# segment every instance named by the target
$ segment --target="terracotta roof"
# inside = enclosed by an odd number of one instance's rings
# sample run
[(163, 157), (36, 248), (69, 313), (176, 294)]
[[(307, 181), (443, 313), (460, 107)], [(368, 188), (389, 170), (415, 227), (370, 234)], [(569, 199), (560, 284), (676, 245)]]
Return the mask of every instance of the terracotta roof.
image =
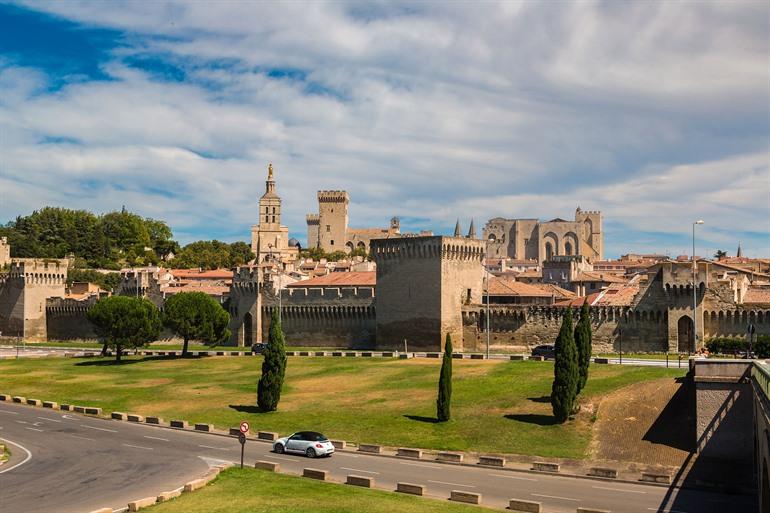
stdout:
[(539, 288), (545, 291), (550, 295), (554, 296), (558, 299), (567, 299), (576, 297), (576, 293), (558, 286), (554, 284), (531, 284), (531, 286)]
[(530, 270), (528, 271), (524, 271), (517, 274), (516, 276), (526, 278), (542, 278), (542, 272), (540, 271), (534, 271)]
[(216, 285), (188, 284), (189, 285), (178, 286), (165, 288), (163, 292), (168, 295), (174, 295), (183, 292), (202, 292), (211, 296), (220, 296), (229, 294), (230, 286)]
[(744, 304), (770, 304), (770, 286), (750, 286), (747, 290), (744, 296), (743, 301)]
[(219, 269), (202, 271), (198, 269), (173, 269), (169, 271), (175, 278), (182, 279), (197, 279), (201, 280), (203, 279), (207, 280), (214, 279), (233, 279), (233, 274), (232, 270), (224, 269)]
[(287, 287), (296, 288), (323, 287), (336, 287), (345, 286), (349, 287), (356, 286), (376, 286), (376, 272), (372, 271), (360, 271), (358, 272), (345, 272), (333, 273), (306, 280), (300, 281), (287, 285)]
[[(489, 282), (489, 292), (490, 296), (515, 296), (538, 297), (551, 297), (553, 294), (533, 285), (502, 278), (492, 278)], [(486, 293), (486, 288), (484, 292)]]
[(575, 307), (581, 307), (587, 298), (589, 306), (593, 306), (596, 300), (600, 294), (600, 292), (596, 292), (585, 296), (577, 297), (573, 299), (564, 300), (555, 302), (554, 305), (557, 306), (566, 307), (570, 306)]
[(572, 282), (594, 282), (617, 283), (625, 283), (628, 281), (611, 273), (604, 273), (593, 271), (583, 271), (585, 272), (580, 272)]

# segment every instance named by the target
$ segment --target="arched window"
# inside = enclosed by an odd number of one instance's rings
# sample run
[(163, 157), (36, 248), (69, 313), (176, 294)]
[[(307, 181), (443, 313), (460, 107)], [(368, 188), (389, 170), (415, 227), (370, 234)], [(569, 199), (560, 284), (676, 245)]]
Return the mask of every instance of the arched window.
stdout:
[(553, 255), (553, 247), (551, 243), (550, 242), (546, 242), (545, 246), (546, 260), (551, 260), (551, 259)]
[(566, 242), (565, 245), (565, 255), (572, 255), (572, 245), (570, 242)]

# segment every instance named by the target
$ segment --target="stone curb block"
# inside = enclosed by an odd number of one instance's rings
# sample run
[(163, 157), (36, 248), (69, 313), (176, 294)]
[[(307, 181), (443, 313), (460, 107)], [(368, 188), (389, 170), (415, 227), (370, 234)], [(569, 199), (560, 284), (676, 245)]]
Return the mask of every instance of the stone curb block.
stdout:
[(73, 409), (72, 405), (65, 404), (61, 404), (60, 406), (60, 410), (65, 411), (73, 411)]
[(73, 410), (77, 413), (85, 414), (85, 408), (87, 407), (81, 406), (76, 405), (72, 407), (72, 411)]
[(455, 463), (462, 463), (465, 456), (461, 453), (439, 452), (437, 455), (436, 460), (439, 461)]
[(459, 353), (452, 353), (452, 358), (455, 359), (463, 359), (463, 354)]
[(529, 358), (527, 359), (534, 361), (543, 361), (546, 359), (542, 356), (529, 356)]
[(184, 420), (171, 420), (170, 423), (170, 427), (180, 429), (187, 429), (189, 426), (188, 422)]
[(196, 431), (200, 431), (209, 432), (213, 431), (213, 424), (197, 423), (193, 426)]
[(254, 468), (259, 469), (275, 472), (280, 472), (280, 464), (278, 463), (267, 461), (260, 461), (255, 461)]
[(615, 469), (606, 468), (602, 467), (592, 467), (589, 471), (588, 475), (606, 478), (610, 478), (615, 479), (618, 475), (618, 471)]
[(126, 419), (130, 422), (136, 422), (140, 423), (144, 422), (145, 418), (143, 416), (134, 414), (128, 414)]
[(595, 358), (594, 361), (594, 363), (599, 364), (607, 364), (609, 363), (609, 359), (607, 358)]
[(479, 456), (478, 464), (483, 465), (501, 467), (505, 466), (506, 462), (505, 458), (501, 457), (487, 456)]
[(577, 513), (612, 513), (608, 510), (603, 510), (591, 508), (582, 507), (578, 507), (577, 509)]
[(345, 449), (347, 445), (346, 441), (336, 440), (331, 440), (332, 445), (334, 446), (335, 450), (343, 450)]
[(556, 463), (543, 462), (539, 462), (535, 461), (537, 462), (533, 462), (532, 470), (547, 472), (551, 472), (556, 473), (560, 471), (560, 465)]
[(667, 474), (654, 473), (646, 472), (642, 472), (640, 481), (647, 482), (670, 484), (671, 480), (671, 476)]
[(236, 427), (233, 427), (229, 428), (229, 435), (234, 436), (239, 436), (240, 434), (240, 429)]
[(481, 503), (481, 494), (477, 493), (457, 490), (452, 490), (450, 494), (450, 501), (461, 502), (471, 504), (477, 504), (477, 505)]
[(514, 499), (510, 499), (508, 509), (512, 510), (518, 513), (541, 513), (541, 508), (542, 506), (540, 502), (531, 501), (525, 500)]
[(278, 433), (274, 432), (258, 431), (257, 438), (260, 440), (274, 441), (278, 439), (279, 438)]
[(102, 508), (100, 509), (91, 511), (90, 513), (113, 513), (113, 509), (111, 508)]
[(127, 416), (125, 413), (121, 412), (111, 412), (110, 418), (116, 420), (118, 420), (125, 421)]
[(11, 400), (15, 403), (20, 403), (22, 404), (26, 402), (26, 398), (19, 396), (14, 396)]
[(397, 448), (397, 456), (404, 457), (419, 459), (423, 458), (423, 452), (421, 449), (403, 448)]
[(510, 361), (521, 361), (525, 360), (525, 356), (523, 355), (510, 355), (509, 357)]
[(392, 352), (383, 352), (382, 355), (382, 357), (393, 357), (394, 355), (394, 353)]
[(183, 492), (191, 492), (201, 488), (205, 486), (206, 482), (202, 479), (196, 479), (189, 482), (184, 485)]
[(471, 353), (470, 358), (474, 360), (477, 359), (484, 359), (484, 355), (482, 354), (472, 354)]
[(84, 407), (84, 409), (83, 413), (88, 414), (86, 415), (101, 416), (102, 414), (102, 408), (92, 407)]
[(180, 497), (182, 493), (182, 489), (179, 489), (171, 491), (163, 492), (157, 497), (157, 502), (160, 503), (165, 502), (174, 498)]
[(147, 497), (139, 500), (128, 503), (128, 510), (131, 512), (139, 511), (141, 509), (154, 505), (157, 501), (157, 497)]
[(325, 356), (325, 352), (321, 351), (316, 351), (318, 352), (314, 352), (314, 356), (319, 357), (319, 356), (321, 357)]
[(347, 357), (356, 357), (359, 355), (355, 352), (346, 352), (345, 355)]
[(302, 476), (308, 478), (326, 481), (328, 473), (328, 471), (324, 470), (309, 468), (304, 468)]
[(42, 406), (42, 401), (38, 399), (27, 399), (27, 404), (33, 406)]
[(11, 400), (11, 396), (7, 394), (0, 394), (0, 401), (7, 401)]
[(145, 418), (145, 423), (150, 424), (158, 425), (162, 425), (164, 423), (164, 419), (154, 416), (149, 416)]
[(373, 357), (373, 353), (371, 352), (362, 352), (361, 355), (363, 357)]
[(397, 485), (396, 492), (422, 496), (425, 494), (425, 486), (421, 485), (403, 482), (398, 482)]
[(53, 410), (59, 409), (59, 406), (57, 402), (47, 401), (43, 401), (43, 407), (46, 408), (55, 409)]
[(332, 356), (335, 357), (342, 357), (344, 353), (335, 351), (336, 352), (332, 352)]
[(374, 478), (362, 476), (354, 475), (347, 475), (346, 484), (350, 485), (363, 487), (368, 488), (374, 488)]
[(363, 452), (377, 454), (382, 454), (382, 446), (373, 444), (359, 444), (358, 451)]

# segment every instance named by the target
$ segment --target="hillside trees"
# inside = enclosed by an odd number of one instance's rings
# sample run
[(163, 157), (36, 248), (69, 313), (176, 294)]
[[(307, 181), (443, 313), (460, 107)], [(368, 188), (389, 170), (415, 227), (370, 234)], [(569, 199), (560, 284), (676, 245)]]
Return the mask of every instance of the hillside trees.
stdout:
[(179, 251), (171, 262), (175, 268), (201, 268), (205, 269), (228, 268), (247, 263), (255, 258), (250, 246), (244, 242), (235, 242), (230, 244), (216, 240), (210, 241), (199, 241), (188, 244)]
[(87, 317), (94, 324), (96, 333), (107, 347), (114, 349), (116, 356), (116, 362), (121, 362), (122, 350), (141, 347), (155, 340), (159, 337), (162, 326), (158, 309), (153, 303), (146, 299), (123, 296), (111, 296), (99, 300), (88, 312)]
[(210, 345), (222, 344), (230, 338), (230, 332), (228, 328), (229, 315), (216, 300), (202, 292), (182, 292), (168, 298), (164, 305), (163, 320), (164, 325), (178, 335), (184, 339), (182, 356), (186, 356), (188, 352), (188, 344), (190, 340), (198, 340)]
[(558, 423), (564, 423), (572, 412), (575, 402), (579, 377), (577, 348), (575, 344), (572, 317), (572, 309), (568, 306), (555, 345), (554, 381), (552, 386), (551, 401), (553, 415)]

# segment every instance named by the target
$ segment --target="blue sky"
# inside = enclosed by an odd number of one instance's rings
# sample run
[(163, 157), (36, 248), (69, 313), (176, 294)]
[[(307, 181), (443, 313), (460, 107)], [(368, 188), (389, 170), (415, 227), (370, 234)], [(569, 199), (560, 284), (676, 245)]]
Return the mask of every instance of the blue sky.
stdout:
[(698, 253), (708, 255), (721, 248), (733, 254), (739, 240), (747, 254), (770, 257), (770, 9), (766, 2), (429, 2), (145, 2), (0, 2), (0, 223), (49, 204), (104, 212), (125, 206), (146, 216), (167, 220), (182, 243), (198, 239), (248, 240), (269, 162), (273, 162), (290, 234), (305, 241), (304, 215), (316, 210), (316, 189), (347, 189), (351, 196), (351, 226), (386, 226), (391, 215), (400, 216), (405, 229), (450, 233), (458, 216), (465, 227), (473, 216), (478, 228), (490, 217), (570, 218), (577, 206), (603, 212), (607, 256), (636, 252), (690, 253), (691, 222), (702, 217)]

